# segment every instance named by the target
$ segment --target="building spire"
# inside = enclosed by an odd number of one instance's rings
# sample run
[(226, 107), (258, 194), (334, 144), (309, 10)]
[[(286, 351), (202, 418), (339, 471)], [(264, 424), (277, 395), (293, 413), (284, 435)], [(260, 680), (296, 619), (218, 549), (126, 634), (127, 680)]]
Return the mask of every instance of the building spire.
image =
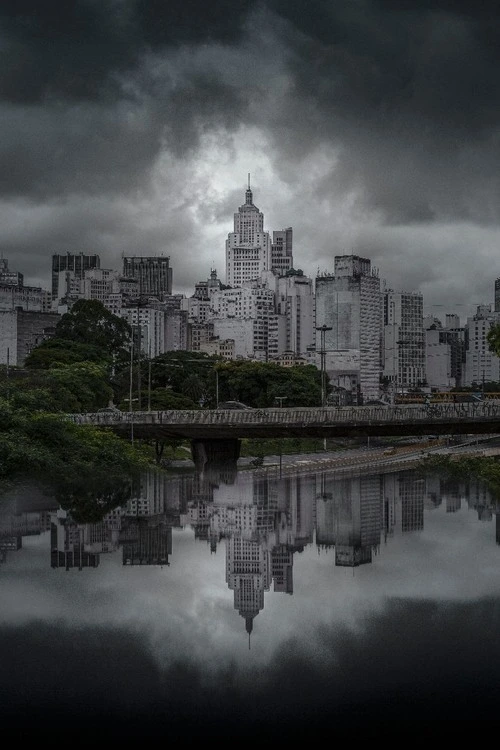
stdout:
[(248, 205), (253, 205), (253, 196), (250, 185), (250, 173), (248, 173), (248, 186), (245, 195), (245, 203)]

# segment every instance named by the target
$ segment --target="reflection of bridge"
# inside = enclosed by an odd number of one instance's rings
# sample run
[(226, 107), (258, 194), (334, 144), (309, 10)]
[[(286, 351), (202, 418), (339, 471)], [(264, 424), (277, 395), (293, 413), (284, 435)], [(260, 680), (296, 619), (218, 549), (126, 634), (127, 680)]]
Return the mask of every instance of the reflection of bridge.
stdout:
[(500, 434), (500, 402), (485, 401), (476, 403), (453, 404), (381, 406), (307, 408), (283, 408), (236, 410), (172, 410), (168, 411), (100, 413), (68, 415), (74, 422), (112, 428), (114, 432), (125, 437), (133, 436), (140, 439), (188, 439), (192, 441), (229, 441), (243, 438), (306, 437), (330, 438), (337, 437), (425, 435)]

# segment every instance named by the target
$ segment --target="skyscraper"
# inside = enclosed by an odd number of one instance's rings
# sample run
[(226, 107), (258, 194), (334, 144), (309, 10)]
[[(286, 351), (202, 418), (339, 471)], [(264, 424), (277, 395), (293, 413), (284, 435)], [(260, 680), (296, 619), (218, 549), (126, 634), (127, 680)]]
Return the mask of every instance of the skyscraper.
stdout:
[(100, 259), (99, 255), (87, 255), (83, 253), (73, 254), (69, 252), (63, 255), (61, 254), (52, 254), (52, 298), (56, 300), (59, 296), (59, 276), (60, 272), (65, 271), (71, 274), (78, 279), (83, 279), (85, 275), (86, 270), (100, 268)]
[(380, 393), (381, 302), (380, 281), (375, 271), (371, 269), (370, 260), (353, 255), (335, 256), (334, 263), (334, 275), (324, 275), (316, 278), (316, 326), (317, 330), (316, 351), (318, 360), (322, 346), (319, 328), (326, 325), (330, 328), (324, 333), (325, 365), (332, 384), (350, 392), (354, 403), (378, 398)]
[(239, 207), (238, 212), (234, 214), (234, 231), (228, 234), (226, 242), (226, 284), (232, 287), (240, 287), (246, 283), (257, 279), (266, 271), (274, 271), (281, 276), (293, 267), (292, 244), (293, 233), (291, 227), (273, 233), (272, 242), (268, 231), (264, 231), (264, 216), (254, 204), (249, 175), (247, 189), (245, 193), (245, 203)]
[(140, 296), (147, 296), (156, 297), (161, 300), (164, 295), (172, 295), (172, 269), (170, 266), (170, 258), (166, 256), (150, 256), (148, 257), (136, 256), (123, 257), (123, 276), (127, 278), (132, 278), (137, 280), (139, 285), (138, 291)]
[(401, 392), (409, 388), (422, 387), (426, 381), (425, 364), (425, 340), (423, 318), (423, 295), (419, 292), (396, 292), (392, 290), (385, 290), (383, 294), (383, 327), (384, 349), (384, 374), (392, 384), (394, 395), (400, 388)]

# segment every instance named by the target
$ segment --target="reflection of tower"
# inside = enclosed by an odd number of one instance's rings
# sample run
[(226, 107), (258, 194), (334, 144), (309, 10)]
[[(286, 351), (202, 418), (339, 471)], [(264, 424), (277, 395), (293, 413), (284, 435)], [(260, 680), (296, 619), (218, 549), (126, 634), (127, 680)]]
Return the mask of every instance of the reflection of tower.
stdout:
[(467, 493), (469, 507), (475, 509), (479, 520), (489, 521), (492, 520), (492, 515), (494, 503), (494, 499), (490, 490), (484, 481), (472, 479), (468, 482)]
[(396, 475), (392, 473), (388, 473), (381, 476), (382, 486), (382, 526), (384, 541), (387, 541), (388, 537), (393, 535), (397, 520), (396, 489)]
[(281, 545), (272, 549), (271, 556), (271, 573), (275, 592), (284, 592), (289, 594), (293, 594), (293, 551), (286, 545)]
[(233, 536), (226, 542), (226, 581), (234, 593), (234, 606), (245, 620), (247, 634), (251, 634), (253, 627), (253, 620), (264, 607), (264, 592), (269, 591), (271, 578), (270, 574), (269, 555), (258, 542), (251, 541), (238, 536)]
[(128, 517), (123, 520), (120, 536), (120, 541), (123, 545), (123, 565), (169, 565), (168, 558), (172, 551), (172, 526), (153, 517), (140, 517), (136, 518)]
[(64, 511), (59, 512), (53, 516), (51, 527), (51, 568), (65, 567), (66, 571), (72, 568), (77, 568), (81, 571), (84, 567), (98, 567), (100, 559), (99, 554), (90, 553), (85, 551), (84, 542), (84, 536), (85, 526), (74, 523), (71, 519)]
[(401, 500), (401, 528), (402, 532), (410, 532), (424, 529), (424, 500), (426, 493), (426, 484), (425, 479), (418, 477), (416, 473), (411, 470), (400, 475), (398, 479), (400, 502)]
[(7, 558), (7, 551), (16, 551), (22, 548), (22, 535), (13, 536), (15, 535), (2, 535), (0, 538), (0, 564), (6, 562)]
[(339, 508), (336, 547), (335, 548), (335, 564), (339, 566), (355, 567), (372, 561), (372, 552), (380, 545), (381, 529), (381, 494), (380, 477), (378, 475), (340, 480), (336, 484), (335, 492), (339, 498)]
[(460, 483), (456, 480), (441, 480), (441, 497), (445, 500), (446, 510), (447, 513), (451, 513), (459, 511), (461, 507), (461, 500)]
[(372, 552), (379, 547), (382, 529), (382, 488), (380, 475), (343, 478), (326, 477), (322, 485), (322, 492), (317, 502), (317, 543), (323, 546), (335, 546), (335, 565), (345, 567), (355, 567), (372, 561)]
[(282, 481), (273, 476), (241, 473), (237, 475), (236, 488), (222, 485), (214, 491), (213, 513), (210, 518), (210, 540), (226, 539), (226, 581), (234, 593), (234, 606), (245, 620), (248, 634), (252, 632), (254, 618), (264, 607), (264, 592), (269, 590), (274, 580), (274, 592), (293, 593), (293, 554), (313, 540), (313, 503), (308, 502), (309, 494), (303, 492), (304, 477), (288, 477)]

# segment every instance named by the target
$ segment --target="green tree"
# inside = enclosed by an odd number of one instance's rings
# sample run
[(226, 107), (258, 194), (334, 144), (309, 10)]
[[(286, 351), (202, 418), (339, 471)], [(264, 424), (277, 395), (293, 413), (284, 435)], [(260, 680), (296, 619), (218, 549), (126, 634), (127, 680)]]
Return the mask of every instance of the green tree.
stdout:
[(92, 411), (106, 405), (113, 396), (113, 391), (109, 383), (107, 364), (83, 361), (65, 365), (54, 363), (51, 369), (29, 370), (27, 374), (10, 382), (4, 381), (0, 384), (0, 397), (7, 399), (14, 410), (33, 412), (69, 412)]
[(487, 340), (488, 346), (490, 351), (494, 353), (495, 355), (500, 357), (500, 323), (492, 325), (487, 334)]
[[(199, 408), (199, 404), (195, 403), (190, 397), (182, 394), (175, 393), (174, 391), (165, 389), (158, 388), (151, 391), (150, 397), (152, 410), (171, 410), (194, 409)], [(128, 409), (128, 401), (125, 405)]]
[(67, 340), (89, 345), (105, 351), (114, 356), (127, 347), (131, 337), (131, 328), (125, 320), (113, 314), (100, 302), (96, 300), (78, 300), (67, 313), (63, 315), (56, 326), (55, 338)]
[(110, 476), (131, 477), (154, 463), (141, 445), (133, 445), (109, 430), (91, 426), (75, 424), (64, 416), (40, 412), (34, 413), (16, 411), (4, 400), (0, 399), (0, 480), (4, 481), (18, 477), (31, 477), (52, 488), (80, 481), (83, 477)]
[[(61, 398), (57, 411), (93, 411), (108, 404), (113, 397), (113, 390), (109, 384), (105, 366), (92, 362), (78, 362), (68, 366), (52, 367), (46, 374), (46, 383), (56, 397)], [(66, 404), (62, 404), (63, 393), (66, 397)], [(70, 409), (70, 405), (74, 406)]]
[(316, 406), (321, 404), (321, 373), (316, 367), (309, 365), (285, 368), (273, 363), (257, 363), (244, 360), (227, 362), (218, 365), (219, 379), (219, 391), (221, 400), (239, 400), (251, 406), (263, 408), (277, 406), (278, 398), (286, 397), (282, 404), (287, 407), (300, 406)]
[(93, 344), (59, 338), (52, 338), (46, 340), (32, 350), (27, 357), (25, 361), (25, 367), (29, 369), (48, 369), (55, 365), (70, 365), (79, 362), (91, 362), (111, 364), (112, 358), (110, 352)]

